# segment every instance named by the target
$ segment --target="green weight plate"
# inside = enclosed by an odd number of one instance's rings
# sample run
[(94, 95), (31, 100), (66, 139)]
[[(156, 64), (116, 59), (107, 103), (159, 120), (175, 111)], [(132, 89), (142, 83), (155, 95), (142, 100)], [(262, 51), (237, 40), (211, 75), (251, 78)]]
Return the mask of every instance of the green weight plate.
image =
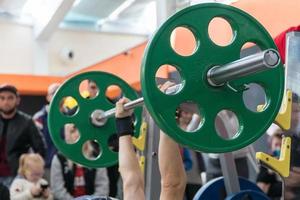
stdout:
[[(284, 71), (282, 63), (276, 68), (245, 77), (229, 82), (230, 85), (240, 85), (252, 83), (258, 84), (264, 88), (266, 95), (267, 103), (263, 112), (253, 112), (246, 108), (243, 99), (243, 92), (235, 92), (225, 85), (220, 87), (214, 87), (209, 85), (206, 78), (207, 72), (212, 66), (223, 65), (234, 61), (240, 59), (240, 53), (242, 46), (248, 42), (256, 43), (262, 51), (269, 48), (277, 49), (271, 37), (261, 24), (248, 14), (236, 8), (222, 4), (212, 3), (207, 3), (189, 7), (178, 12), (169, 18), (159, 29), (148, 44), (144, 55), (141, 72), (142, 88), (145, 104), (151, 115), (162, 130), (179, 143), (199, 151), (218, 153), (233, 151), (244, 147), (250, 144), (256, 140), (263, 134), (273, 121), (277, 114), (280, 107), (283, 94), (284, 82)], [(194, 132), (188, 133), (180, 129), (177, 125), (174, 115), (176, 109), (181, 103), (191, 101), (198, 105), (203, 118), (202, 125)], [(155, 79), (155, 75), (160, 66), (168, 64), (176, 67), (181, 76), (183, 87), (181, 91), (174, 95), (167, 95), (159, 91), (156, 85)], [(177, 27), (184, 27), (189, 29), (195, 36), (197, 47), (194, 53), (188, 56), (182, 56), (176, 53), (172, 48), (170, 42), (171, 33)], [(218, 46), (209, 38), (208, 28), (210, 21), (217, 16), (224, 19), (230, 24), (234, 35), (233, 40), (228, 46)], [(215, 126), (215, 120), (218, 113), (223, 110), (229, 110), (236, 114), (239, 121), (239, 128), (237, 134), (233, 137), (229, 139), (225, 139), (218, 135)]]
[[(126, 97), (133, 100), (138, 98), (136, 92), (123, 80), (111, 74), (103, 72), (87, 72), (73, 77), (66, 81), (59, 89), (55, 95), (51, 103), (50, 108), (48, 121), (52, 139), (56, 147), (67, 157), (77, 163), (93, 168), (110, 166), (118, 162), (118, 154), (110, 149), (108, 143), (110, 139), (116, 132), (114, 117), (109, 118), (104, 126), (97, 127), (91, 123), (90, 117), (93, 111), (97, 109), (100, 109), (104, 111), (114, 108), (116, 106), (106, 98), (105, 92), (108, 87), (112, 85), (117, 85), (122, 90), (122, 94)], [(92, 80), (97, 84), (99, 91), (98, 95), (94, 98), (86, 98), (82, 97), (79, 91), (80, 83), (85, 80)], [(62, 136), (62, 128), (69, 123), (74, 124), (78, 129), (80, 133), (80, 138), (75, 144), (67, 144)], [(84, 143), (89, 140), (93, 141), (97, 141), (101, 150), (99, 156), (94, 159), (88, 159), (83, 155), (82, 148)], [(60, 106), (61, 102), (64, 98), (69, 96), (73, 97), (77, 102), (78, 108), (75, 114), (71, 116), (64, 115), (60, 110)], [(133, 110), (136, 118), (135, 123), (135, 136), (137, 137), (139, 133), (139, 128), (141, 124), (142, 108), (140, 107)]]

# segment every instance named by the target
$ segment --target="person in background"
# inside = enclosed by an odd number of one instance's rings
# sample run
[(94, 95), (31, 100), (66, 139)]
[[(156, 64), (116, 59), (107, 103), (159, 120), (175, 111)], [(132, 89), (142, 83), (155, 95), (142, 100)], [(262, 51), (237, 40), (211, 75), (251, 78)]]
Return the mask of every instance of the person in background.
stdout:
[(286, 136), (290, 136), (291, 138), (291, 160), (290, 162), (291, 168), (289, 177), (285, 178), (284, 182), (285, 186), (284, 195), (286, 200), (296, 200), (300, 199), (300, 101), (299, 97), (300, 96), (295, 93), (293, 93), (292, 98), (292, 105), (291, 122), (291, 126), (289, 130), (288, 131), (284, 131), (284, 135)]
[[(51, 186), (53, 193), (55, 199), (60, 200), (70, 200), (76, 197), (84, 195), (102, 195), (107, 196), (109, 193), (109, 183), (107, 175), (107, 172), (105, 168), (91, 169), (93, 168), (87, 168), (75, 163), (68, 159), (63, 155), (59, 151), (53, 158), (51, 166)], [(65, 140), (68, 144), (77, 142), (79, 138), (79, 133), (77, 128), (72, 124), (66, 124), (64, 133), (65, 135)], [(86, 157), (90, 157), (92, 158), (95, 152), (93, 147), (90, 142), (84, 144), (83, 152)]]
[(46, 144), (46, 148), (45, 169), (45, 179), (50, 182), (50, 172), (51, 162), (53, 158), (54, 155), (56, 154), (57, 150), (52, 141), (48, 127), (48, 121), (49, 105), (55, 93), (61, 85), (58, 83), (52, 83), (48, 88), (47, 92), (46, 99), (48, 103), (36, 113), (34, 114), (33, 119), (36, 125), (45, 138)]
[[(282, 194), (282, 182), (280, 178), (274, 171), (270, 170), (263, 166), (261, 166), (256, 180), (258, 187), (264, 191), (270, 199), (274, 200), (278, 200), (281, 198)], [(276, 158), (279, 159), (281, 147), (282, 142), (283, 132), (279, 127), (272, 135), (270, 138), (270, 147), (271, 155)]]
[(88, 85), (87, 89), (88, 93), (88, 97), (86, 98), (92, 98), (96, 97), (99, 91), (99, 89), (97, 85), (94, 81), (90, 80), (88, 80)]
[[(291, 126), (289, 130), (287, 130), (283, 131), (283, 135), (286, 136), (291, 137), (291, 148), (290, 169), (290, 173), (289, 177), (285, 178), (284, 181), (284, 199), (287, 200), (296, 200), (300, 199), (300, 102), (299, 97), (296, 93), (292, 93), (292, 105), (291, 122)], [(267, 131), (268, 135), (272, 136), (277, 129), (281, 129), (275, 124), (272, 124)]]
[(23, 153), (27, 153), (31, 149), (35, 152), (39, 153), (41, 156), (45, 156), (45, 146), (43, 138), (39, 131), (35, 125), (31, 117), (25, 113), (17, 109), (21, 99), (20, 98), (17, 88), (15, 86), (7, 84), (2, 84), (0, 87), (0, 182), (1, 182), (8, 187), (13, 179), (16, 175), (19, 164), (19, 158)]
[(1, 183), (0, 184), (0, 199), (3, 200), (1, 199), (6, 200), (10, 200), (10, 195), (9, 191), (7, 187)]
[(42, 178), (44, 173), (44, 161), (42, 157), (38, 154), (28, 153), (30, 154), (23, 154), (20, 158), (19, 164), (18, 175), (12, 183), (10, 190), (11, 200), (52, 200), (53, 197), (49, 188), (48, 182)]

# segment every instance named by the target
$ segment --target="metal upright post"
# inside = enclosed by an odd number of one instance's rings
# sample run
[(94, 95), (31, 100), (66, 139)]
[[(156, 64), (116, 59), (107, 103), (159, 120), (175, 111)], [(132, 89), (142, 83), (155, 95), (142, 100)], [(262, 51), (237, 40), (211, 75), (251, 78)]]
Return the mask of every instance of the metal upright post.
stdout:
[(146, 200), (148, 200), (159, 199), (160, 193), (160, 180), (161, 178), (158, 165), (158, 150), (159, 142), (160, 130), (153, 120), (149, 114), (148, 112), (146, 118), (147, 119), (148, 127), (146, 145), (146, 151), (145, 156), (146, 154), (145, 169), (145, 190)]
[[(224, 178), (224, 182), (227, 195), (239, 192), (240, 190), (240, 186), (237, 172), (235, 162), (234, 156), (232, 152), (228, 152), (230, 153), (224, 153), (219, 155), (222, 172)], [(220, 132), (223, 137), (226, 138), (230, 135), (229, 130), (230, 130), (227, 123), (220, 117), (217, 119), (221, 119), (218, 122), (221, 128)]]

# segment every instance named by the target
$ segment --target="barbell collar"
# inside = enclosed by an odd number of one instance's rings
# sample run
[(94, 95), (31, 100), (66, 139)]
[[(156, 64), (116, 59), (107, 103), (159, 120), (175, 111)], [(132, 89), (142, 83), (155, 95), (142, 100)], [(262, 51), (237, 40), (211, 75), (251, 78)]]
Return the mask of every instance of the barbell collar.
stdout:
[(91, 120), (92, 124), (93, 124), (99, 127), (104, 125), (106, 122), (108, 118), (103, 116), (105, 115), (105, 111), (98, 109), (94, 111), (93, 112), (91, 115)]
[(220, 66), (215, 66), (210, 69), (207, 74), (207, 79), (210, 85), (215, 87), (220, 86), (227, 82), (253, 74), (277, 67), (279, 65), (280, 61), (279, 53), (273, 49), (268, 49), (261, 52), (243, 58), (235, 61), (231, 63)]

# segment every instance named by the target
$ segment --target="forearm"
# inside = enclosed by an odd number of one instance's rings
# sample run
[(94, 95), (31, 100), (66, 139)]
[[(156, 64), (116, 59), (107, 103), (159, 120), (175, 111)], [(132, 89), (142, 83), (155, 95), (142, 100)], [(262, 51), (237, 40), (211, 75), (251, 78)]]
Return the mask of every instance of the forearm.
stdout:
[(40, 154), (41, 156), (45, 158), (46, 152), (46, 143), (44, 137), (40, 131), (38, 129), (33, 122), (32, 120), (28, 128), (29, 135), (31, 139), (31, 144), (35, 152)]
[(159, 154), (159, 167), (161, 175), (161, 199), (168, 199), (179, 200), (183, 198), (186, 182), (186, 176), (181, 155), (180, 153), (178, 144), (174, 142), (171, 138), (162, 132), (160, 133)]
[(138, 163), (138, 160), (133, 147), (132, 140), (130, 135), (126, 136), (123, 136), (119, 138), (119, 168), (123, 182), (124, 198), (125, 200), (128, 199), (137, 198), (144, 199), (144, 194), (143, 196), (144, 188), (144, 183), (142, 173)]
[(54, 198), (52, 194), (49, 194), (48, 198), (45, 200), (53, 200)]
[(134, 175), (138, 181), (142, 180), (142, 175), (141, 171), (139, 167), (138, 160), (136, 154), (134, 150), (134, 145), (133, 147), (131, 136), (129, 135), (127, 136), (123, 136), (119, 138), (119, 168), (123, 181), (123, 182), (127, 179), (129, 175)]
[(134, 150), (131, 135), (133, 135), (134, 130), (133, 127), (133, 122), (131, 117), (132, 113), (132, 110), (124, 110), (124, 104), (130, 101), (125, 98), (121, 98), (116, 104), (116, 127), (119, 138), (119, 168), (123, 182), (124, 200), (145, 200), (144, 191), (144, 182), (141, 170), (139, 166), (138, 160)]

